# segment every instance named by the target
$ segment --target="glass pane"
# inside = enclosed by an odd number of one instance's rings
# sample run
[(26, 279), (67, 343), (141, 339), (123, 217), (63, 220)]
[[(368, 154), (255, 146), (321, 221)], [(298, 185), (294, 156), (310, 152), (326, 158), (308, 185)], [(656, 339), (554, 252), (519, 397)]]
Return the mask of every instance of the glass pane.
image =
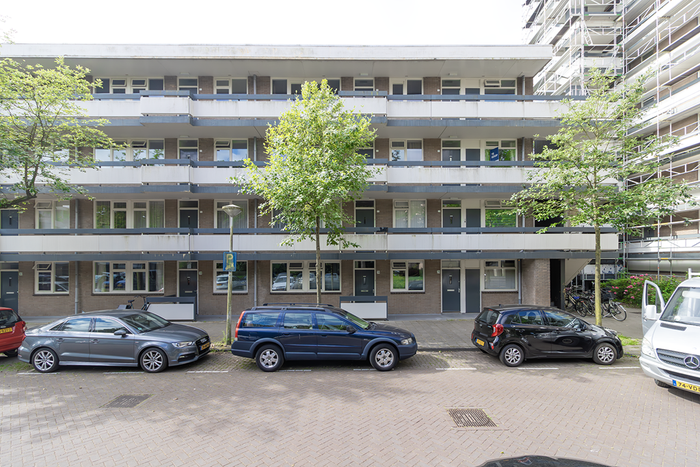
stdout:
[(96, 201), (96, 224), (95, 228), (100, 229), (106, 229), (110, 228), (110, 222), (111, 202), (107, 201)]
[(273, 80), (272, 83), (272, 93), (275, 94), (287, 94), (287, 80), (285, 79), (281, 79), (277, 80)]
[(406, 290), (406, 284), (405, 269), (392, 269), (392, 289), (397, 290)]
[(51, 223), (52, 215), (51, 211), (47, 210), (38, 210), (38, 229), (51, 229), (52, 227)]
[(54, 266), (55, 277), (54, 282), (54, 292), (69, 292), (69, 263), (55, 263)]
[(287, 263), (272, 263), (272, 291), (283, 291), (287, 290)]
[(515, 149), (501, 149), (499, 152), (499, 160), (504, 161), (515, 161), (516, 159), (516, 153)]
[(164, 201), (150, 201), (149, 204), (150, 213), (149, 220), (149, 228), (164, 228)]
[(403, 84), (393, 84), (392, 89), (392, 94), (395, 95), (403, 95)]
[(407, 94), (410, 95), (418, 95), (422, 94), (422, 80), (408, 80), (407, 83)]
[(312, 329), (312, 314), (307, 312), (286, 312), (284, 318), (283, 327), (287, 329)]
[(233, 228), (236, 229), (247, 228), (247, 203), (244, 201), (240, 201), (235, 203), (242, 210), (239, 214), (233, 218)]
[(136, 292), (137, 291), (146, 291), (146, 271), (142, 270), (137, 271), (132, 271), (132, 291)]
[(94, 292), (109, 292), (109, 280), (110, 264), (106, 262), (94, 262)]
[(164, 270), (164, 262), (149, 262), (148, 265), (148, 292), (163, 292)]
[(408, 228), (408, 209), (395, 209), (394, 214), (395, 212), (395, 217), (394, 226), (397, 228)]
[(340, 263), (326, 263), (324, 266), (324, 272), (325, 276), (324, 281), (324, 285), (325, 291), (340, 291)]
[(240, 262), (236, 262), (236, 271), (232, 273), (233, 277), (232, 284), (232, 291), (243, 292), (247, 290), (247, 262), (243, 261), (242, 262), (238, 261)]
[(423, 290), (424, 288), (423, 283), (424, 285), (424, 270), (421, 266), (421, 263), (415, 262), (417, 263), (409, 263), (408, 268), (408, 290)]
[(152, 159), (164, 159), (164, 141), (160, 140), (150, 140), (149, 143), (149, 150), (148, 157)]
[(113, 271), (112, 274), (113, 285), (112, 290), (115, 291), (125, 291), (126, 279), (126, 273), (122, 271)]
[(96, 161), (111, 161), (111, 149), (95, 148), (94, 153), (94, 157)]
[(228, 149), (217, 149), (216, 152), (216, 160), (219, 161), (228, 161), (230, 158), (230, 150)]
[(127, 227), (126, 220), (126, 211), (115, 211), (114, 214), (114, 228), (125, 228)]
[(406, 159), (405, 150), (403, 149), (392, 149), (391, 152), (391, 161), (405, 161)]
[(133, 228), (146, 228), (147, 226), (147, 214), (145, 210), (137, 210), (139, 211), (134, 211), (133, 216)]
[(407, 154), (407, 161), (422, 161), (422, 141), (409, 141), (407, 147), (408, 145)]
[(485, 227), (516, 227), (516, 211), (507, 209), (486, 209), (485, 214)]
[(290, 290), (299, 290), (303, 289), (303, 271), (296, 270), (298, 271), (290, 271), (290, 287), (289, 285)]
[(90, 318), (74, 318), (65, 322), (61, 330), (61, 331), (84, 332), (88, 332), (92, 319)]
[(247, 79), (232, 79), (231, 82), (231, 94), (246, 94), (247, 92)]
[(416, 201), (412, 200), (410, 203), (410, 226), (414, 228), (422, 228), (426, 227), (425, 205), (425, 201)]
[(234, 140), (232, 143), (231, 160), (243, 160), (248, 157), (247, 140)]
[(48, 292), (51, 291), (51, 271), (50, 270), (46, 271), (40, 271), (37, 275), (38, 291), (44, 291)]

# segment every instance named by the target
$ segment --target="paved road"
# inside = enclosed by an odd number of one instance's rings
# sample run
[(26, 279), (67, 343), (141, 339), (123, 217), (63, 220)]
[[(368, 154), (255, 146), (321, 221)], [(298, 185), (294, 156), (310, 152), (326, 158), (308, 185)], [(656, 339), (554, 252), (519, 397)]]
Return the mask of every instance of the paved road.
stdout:
[[(376, 372), (366, 363), (310, 364), (286, 364), (283, 371), (270, 374), (259, 371), (251, 360), (235, 357), (227, 352), (217, 352), (200, 362), (153, 375), (122, 369), (115, 372), (102, 369), (65, 368), (55, 374), (37, 374), (27, 365), (0, 356), (0, 439), (2, 466), (131, 466), (195, 465), (209, 466), (475, 466), (489, 459), (530, 454), (548, 455), (583, 459), (616, 466), (700, 466), (700, 396), (658, 387), (641, 372), (636, 357), (625, 357), (609, 368), (584, 360), (531, 361), (516, 369), (506, 368), (499, 361), (478, 351), (439, 351), (426, 349), (388, 373)], [(458, 427), (449, 409), (481, 409), (496, 425), (491, 427)], [(149, 396), (133, 408), (106, 407), (120, 396)]]

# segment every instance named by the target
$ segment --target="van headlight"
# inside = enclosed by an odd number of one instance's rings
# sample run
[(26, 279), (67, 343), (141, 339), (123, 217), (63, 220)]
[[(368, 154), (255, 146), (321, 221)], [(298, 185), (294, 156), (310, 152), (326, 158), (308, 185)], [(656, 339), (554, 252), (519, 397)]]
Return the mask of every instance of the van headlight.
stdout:
[(403, 339), (400, 341), (401, 345), (409, 345), (413, 343), (413, 339), (414, 338), (410, 337), (406, 339)]
[(642, 354), (655, 359), (656, 357), (653, 347), (650, 340), (648, 338), (644, 338), (642, 342), (641, 350)]
[(181, 348), (193, 346), (195, 342), (191, 341), (186, 341), (184, 342), (173, 342), (172, 345), (177, 348)]

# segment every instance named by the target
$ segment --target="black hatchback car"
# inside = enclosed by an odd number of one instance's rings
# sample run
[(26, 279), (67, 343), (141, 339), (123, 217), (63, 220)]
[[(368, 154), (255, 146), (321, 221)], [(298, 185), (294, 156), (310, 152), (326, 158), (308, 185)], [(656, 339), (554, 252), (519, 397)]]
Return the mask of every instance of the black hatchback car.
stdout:
[(520, 365), (524, 360), (532, 358), (592, 358), (597, 364), (608, 365), (623, 356), (623, 346), (615, 331), (590, 324), (575, 316), (556, 308), (524, 305), (511, 305), (486, 308), (475, 319), (471, 339), (473, 344), (484, 352), (498, 357), (506, 366), (515, 367)]
[(268, 304), (244, 311), (239, 317), (231, 350), (234, 355), (255, 359), (258, 366), (262, 371), (270, 372), (280, 369), (286, 360), (369, 360), (376, 370), (385, 371), (392, 370), (399, 361), (414, 356), (418, 350), (414, 333), (396, 327), (366, 321), (344, 310), (330, 305)]

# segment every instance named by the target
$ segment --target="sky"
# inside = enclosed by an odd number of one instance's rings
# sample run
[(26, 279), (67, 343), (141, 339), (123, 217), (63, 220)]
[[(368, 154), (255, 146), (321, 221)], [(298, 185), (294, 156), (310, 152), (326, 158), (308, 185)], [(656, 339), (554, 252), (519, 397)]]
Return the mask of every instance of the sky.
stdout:
[(153, 0), (122, 0), (115, 2), (100, 2), (81, 0), (6, 0), (0, 12), (0, 34), (10, 31), (11, 40), (18, 43), (172, 44), (299, 45), (505, 45), (522, 43), (522, 0), (377, 0), (366, 2), (335, 2), (312, 0), (293, 1), (289, 0), (207, 0), (194, 2)]

